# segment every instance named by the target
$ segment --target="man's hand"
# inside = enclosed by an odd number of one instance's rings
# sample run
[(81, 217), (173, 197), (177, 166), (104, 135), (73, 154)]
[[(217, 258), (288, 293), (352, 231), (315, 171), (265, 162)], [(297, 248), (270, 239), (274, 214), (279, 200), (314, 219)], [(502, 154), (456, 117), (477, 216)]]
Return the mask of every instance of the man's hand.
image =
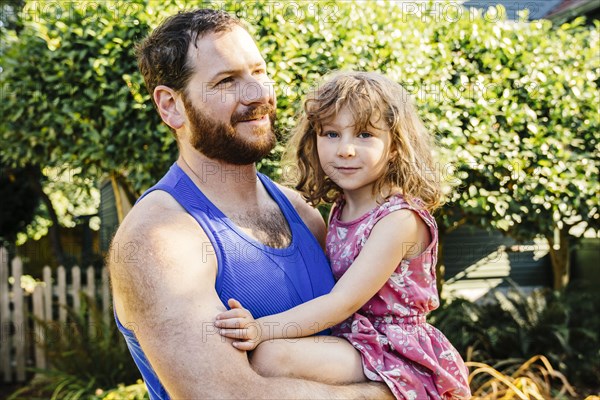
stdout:
[(254, 350), (262, 341), (262, 331), (259, 323), (255, 320), (250, 312), (242, 306), (240, 302), (234, 299), (229, 299), (228, 304), (231, 309), (216, 316), (215, 325), (219, 330), (220, 335), (233, 339), (240, 339), (243, 341), (235, 341), (231, 344), (239, 350), (248, 351)]

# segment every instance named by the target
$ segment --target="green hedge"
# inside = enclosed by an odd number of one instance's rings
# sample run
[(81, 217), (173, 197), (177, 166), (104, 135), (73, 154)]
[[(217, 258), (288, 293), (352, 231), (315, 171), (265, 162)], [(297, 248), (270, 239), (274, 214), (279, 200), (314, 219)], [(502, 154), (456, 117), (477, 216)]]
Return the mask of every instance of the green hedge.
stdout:
[[(338, 69), (378, 70), (403, 83), (416, 99), (422, 115), (443, 146), (439, 156), (441, 178), (449, 182), (449, 203), (438, 215), (442, 232), (465, 222), (498, 229), (523, 239), (540, 233), (551, 239), (559, 229), (568, 239), (570, 227), (579, 223), (581, 230), (600, 227), (598, 163), (600, 156), (598, 111), (600, 66), (599, 24), (585, 26), (581, 20), (555, 27), (549, 21), (515, 22), (502, 20), (494, 13), (482, 14), (467, 11), (453, 3), (351, 2), (226, 2), (210, 3), (246, 18), (268, 63), (269, 71), (278, 85), (278, 124), (283, 138), (292, 126), (303, 95), (327, 72)], [(60, 13), (41, 2), (26, 2), (22, 29), (17, 33), (3, 29), (5, 49), (0, 57), (2, 87), (0, 144), (2, 162), (17, 166), (29, 164), (82, 169), (82, 175), (96, 179), (105, 174), (123, 174), (137, 194), (157, 180), (175, 158), (176, 148), (172, 135), (160, 124), (135, 65), (132, 46), (152, 27), (176, 10), (196, 6), (196, 2), (136, 0), (124, 3), (52, 2)], [(260, 163), (261, 170), (276, 178), (281, 174), (279, 159), (283, 145), (278, 146), (271, 158)]]

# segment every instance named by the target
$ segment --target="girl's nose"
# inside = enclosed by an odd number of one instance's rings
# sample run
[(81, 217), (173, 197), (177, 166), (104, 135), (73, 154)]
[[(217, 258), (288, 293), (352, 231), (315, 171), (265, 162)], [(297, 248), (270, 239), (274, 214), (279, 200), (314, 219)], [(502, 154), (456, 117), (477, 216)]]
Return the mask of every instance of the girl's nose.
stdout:
[(341, 157), (353, 157), (355, 154), (355, 149), (353, 144), (347, 141), (344, 141), (339, 144), (337, 152), (337, 155)]

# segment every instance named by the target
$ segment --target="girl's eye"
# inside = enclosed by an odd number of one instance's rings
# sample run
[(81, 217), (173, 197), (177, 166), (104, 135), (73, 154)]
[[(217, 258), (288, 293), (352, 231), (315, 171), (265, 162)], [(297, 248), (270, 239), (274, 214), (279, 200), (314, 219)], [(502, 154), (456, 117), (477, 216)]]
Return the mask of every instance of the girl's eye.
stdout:
[(371, 133), (367, 132), (362, 132), (358, 134), (358, 137), (361, 138), (368, 138), (374, 136)]
[(330, 138), (336, 138), (338, 137), (338, 133), (334, 131), (326, 131), (322, 133), (322, 136)]

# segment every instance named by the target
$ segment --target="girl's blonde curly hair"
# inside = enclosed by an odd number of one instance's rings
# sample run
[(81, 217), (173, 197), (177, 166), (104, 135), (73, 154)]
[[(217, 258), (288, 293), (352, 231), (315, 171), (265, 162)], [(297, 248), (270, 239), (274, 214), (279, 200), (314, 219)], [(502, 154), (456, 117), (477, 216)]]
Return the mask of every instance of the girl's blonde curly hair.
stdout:
[(378, 73), (370, 72), (339, 72), (330, 76), (315, 89), (308, 93), (298, 124), (292, 131), (284, 156), (284, 179), (291, 183), (314, 205), (324, 202), (331, 203), (341, 196), (342, 190), (325, 173), (321, 166), (317, 151), (317, 137), (321, 131), (324, 121), (332, 119), (342, 108), (347, 107), (354, 117), (354, 126), (359, 132), (366, 129), (382, 119), (391, 134), (390, 148), (388, 152), (391, 156), (387, 170), (374, 184), (373, 193), (379, 199), (383, 199), (391, 193), (399, 191), (410, 203), (432, 212), (442, 204), (442, 193), (439, 178), (433, 158), (434, 142), (432, 135), (427, 131), (417, 114), (416, 109), (409, 95), (401, 85)]

